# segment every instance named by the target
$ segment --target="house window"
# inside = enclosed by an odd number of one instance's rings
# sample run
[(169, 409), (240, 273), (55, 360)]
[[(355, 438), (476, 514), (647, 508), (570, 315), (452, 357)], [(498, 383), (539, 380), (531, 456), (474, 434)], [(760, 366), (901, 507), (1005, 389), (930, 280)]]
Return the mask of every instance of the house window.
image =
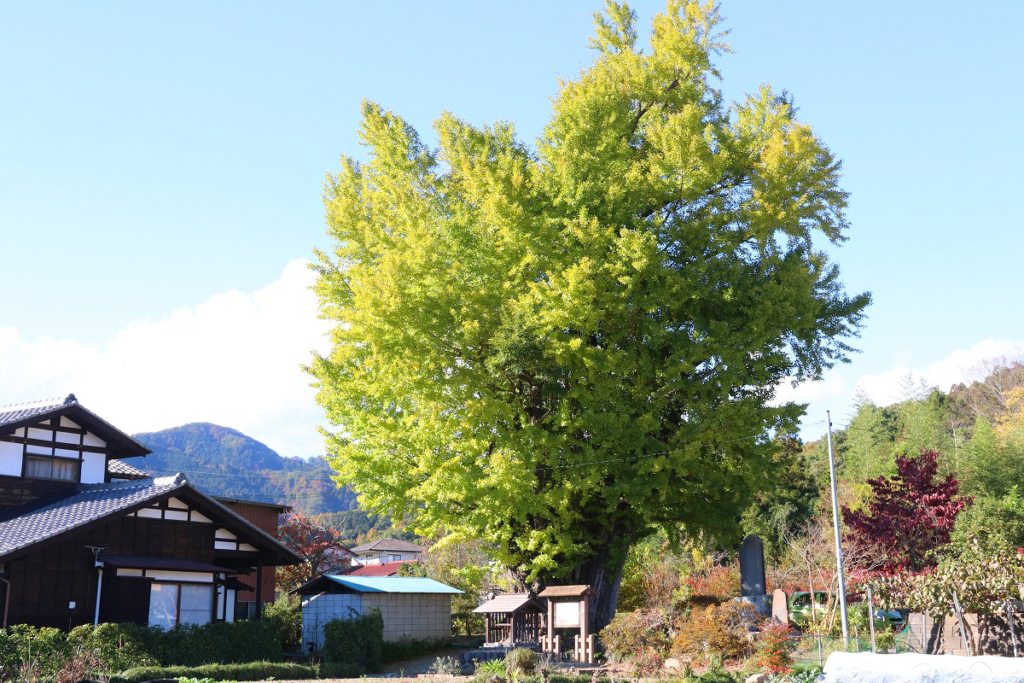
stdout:
[(391, 562), (400, 561), (401, 559), (401, 555), (389, 555), (389, 557), (388, 561)]
[(205, 624), (211, 621), (213, 605), (213, 586), (209, 585), (166, 583), (153, 583), (151, 589), (149, 619), (149, 626), (160, 626), (168, 631), (178, 625)]
[(75, 459), (47, 456), (27, 455), (25, 462), (25, 478), (45, 479), (78, 482), (80, 478), (81, 461)]

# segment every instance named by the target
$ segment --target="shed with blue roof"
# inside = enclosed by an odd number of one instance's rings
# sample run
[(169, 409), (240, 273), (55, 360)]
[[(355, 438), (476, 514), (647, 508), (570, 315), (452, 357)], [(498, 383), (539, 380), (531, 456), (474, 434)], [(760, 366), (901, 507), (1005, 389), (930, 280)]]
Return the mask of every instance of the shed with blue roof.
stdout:
[(422, 639), (451, 636), (451, 597), (462, 592), (432, 579), (417, 577), (375, 577), (336, 575), (323, 575), (294, 590), (301, 597), (302, 611), (303, 643), (317, 651), (323, 646), (324, 625), (333, 619), (346, 619), (368, 614), (374, 609), (379, 610), (384, 620), (384, 640), (395, 641), (404, 638)]

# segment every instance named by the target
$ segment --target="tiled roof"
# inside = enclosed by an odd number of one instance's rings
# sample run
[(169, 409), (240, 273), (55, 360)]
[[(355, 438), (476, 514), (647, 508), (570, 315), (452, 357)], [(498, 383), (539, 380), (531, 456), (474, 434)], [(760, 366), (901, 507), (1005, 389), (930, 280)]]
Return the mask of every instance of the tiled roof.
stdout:
[(395, 552), (424, 552), (426, 549), (422, 546), (392, 538), (388, 538), (361, 545), (351, 549), (354, 554), (377, 551), (384, 552), (390, 551)]
[(287, 564), (298, 563), (302, 559), (274, 538), (232, 510), (194, 488), (182, 472), (172, 476), (150, 479), (118, 481), (102, 484), (81, 484), (59, 499), (43, 499), (5, 512), (0, 519), (0, 560), (21, 550), (115, 514), (124, 513), (133, 508), (144, 507), (147, 502), (183, 490), (202, 499), (206, 505), (217, 510), (225, 518), (239, 524), (255, 537), (262, 537), (267, 545)]
[(110, 459), (108, 462), (108, 471), (113, 477), (121, 479), (140, 479), (149, 477), (145, 472), (125, 463), (121, 460), (117, 459)]
[(411, 560), (407, 561), (399, 561), (368, 565), (357, 566), (350, 571), (346, 572), (345, 576), (393, 576), (398, 572), (403, 564), (418, 564), (417, 560)]
[(170, 477), (79, 486), (76, 493), (37, 508), (25, 511), (0, 523), (0, 558), (88, 523), (143, 503), (186, 486), (188, 480), (181, 474)]
[(48, 399), (27, 403), (0, 406), (0, 427), (5, 425), (40, 416), (53, 412), (69, 405), (68, 401), (75, 402), (74, 395), (70, 395), (66, 398), (58, 398)]
[(533, 611), (542, 611), (539, 606), (533, 600), (529, 594), (504, 594), (496, 597), (482, 604), (473, 610), (474, 613), (500, 613), (507, 614), (515, 612), (525, 607), (529, 607)]
[(101, 437), (108, 440), (112, 439), (123, 448), (123, 453), (111, 455), (116, 458), (120, 457), (143, 456), (150, 453), (150, 450), (116, 427), (83, 406), (73, 393), (64, 398), (49, 399), (28, 403), (0, 406), (0, 431), (11, 431), (16, 428), (34, 422), (51, 414), (73, 413), (77, 422), (85, 422), (85, 426), (90, 430), (99, 432)]

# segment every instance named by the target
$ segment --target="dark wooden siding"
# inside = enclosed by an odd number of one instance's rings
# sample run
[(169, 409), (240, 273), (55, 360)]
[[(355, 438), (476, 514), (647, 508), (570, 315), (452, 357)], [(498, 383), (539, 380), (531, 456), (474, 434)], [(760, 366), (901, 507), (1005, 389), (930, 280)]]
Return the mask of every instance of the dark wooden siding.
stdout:
[[(228, 508), (265, 532), (276, 538), (279, 514), (279, 508), (263, 505), (248, 504), (240, 502), (224, 503)], [(263, 583), (262, 598), (264, 602), (273, 602), (275, 598), (276, 570), (272, 567), (264, 567), (263, 572)], [(245, 575), (238, 575), (238, 579), (255, 589), (257, 585), (256, 572)], [(250, 591), (239, 591), (237, 599), (243, 602), (256, 601), (255, 590)]]
[(76, 482), (69, 482), (29, 479), (5, 475), (0, 475), (0, 510), (4, 510), (14, 508), (42, 497), (70, 490), (76, 486)]
[[(8, 624), (23, 623), (64, 629), (93, 621), (97, 578), (93, 554), (87, 546), (106, 547), (105, 553), (120, 555), (136, 555), (214, 563), (214, 525), (130, 517), (124, 517), (53, 543), (8, 564), (11, 590)], [(75, 611), (69, 609), (69, 601), (76, 601)]]

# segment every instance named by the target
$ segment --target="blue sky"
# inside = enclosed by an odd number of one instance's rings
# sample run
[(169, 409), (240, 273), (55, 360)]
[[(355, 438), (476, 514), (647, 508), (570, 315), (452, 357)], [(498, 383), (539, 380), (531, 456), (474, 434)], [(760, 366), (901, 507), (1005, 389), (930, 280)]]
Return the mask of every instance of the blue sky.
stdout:
[[(591, 14), (599, 2), (208, 3), (0, 3), (0, 244), (6, 257), (0, 271), (0, 404), (75, 392), (87, 404), (127, 430), (157, 429), (190, 420), (209, 420), (244, 430), (290, 456), (315, 453), (320, 415), (297, 367), (321, 341), (301, 261), (327, 245), (320, 197), (324, 175), (338, 167), (338, 154), (360, 155), (357, 134), (359, 102), (366, 97), (400, 113), (429, 140), (431, 121), (444, 109), (478, 124), (512, 119), (524, 140), (534, 140), (546, 122), (559, 77), (572, 78), (590, 59)], [(720, 58), (725, 93), (734, 99), (766, 82), (793, 93), (801, 115), (845, 162), (845, 186), (851, 193), (849, 242), (836, 253), (850, 291), (872, 290), (875, 299), (853, 363), (786, 397), (812, 401), (805, 435), (818, 436), (825, 408), (842, 423), (858, 384), (880, 402), (894, 398), (901, 376), (911, 370), (930, 384), (947, 385), (980, 359), (1024, 348), (1024, 321), (1018, 304), (1021, 221), (1016, 202), (1024, 143), (1019, 132), (1024, 35), (1024, 3), (767, 2), (726, 0), (722, 9), (735, 53)], [(642, 34), (662, 2), (635, 2)]]

